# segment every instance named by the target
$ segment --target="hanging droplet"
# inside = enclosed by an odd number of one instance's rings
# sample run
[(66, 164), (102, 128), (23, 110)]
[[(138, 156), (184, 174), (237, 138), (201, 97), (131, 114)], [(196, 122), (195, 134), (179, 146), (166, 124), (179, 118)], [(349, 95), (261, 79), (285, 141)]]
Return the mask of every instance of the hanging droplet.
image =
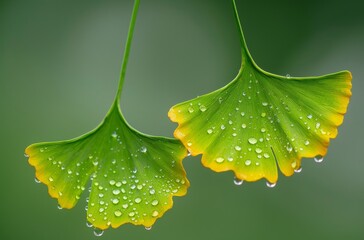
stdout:
[(24, 154), (24, 157), (29, 158), (29, 154), (28, 156), (25, 152)]
[(319, 163), (323, 162), (324, 158), (323, 156), (319, 155), (317, 155), (314, 159), (315, 162)]
[(272, 188), (274, 188), (276, 185), (276, 183), (271, 183), (267, 181), (266, 183), (267, 187)]
[(302, 171), (302, 167), (301, 167), (297, 169), (294, 169), (294, 172), (299, 173)]
[(34, 180), (36, 184), (37, 183), (38, 184), (42, 182), (37, 178), (35, 176)]
[(94, 235), (98, 237), (102, 236), (104, 232), (103, 230), (96, 228), (94, 230)]
[(61, 205), (58, 204), (57, 207), (60, 211), (61, 210), (63, 209)]
[(290, 74), (286, 74), (286, 78), (289, 79), (291, 78)]
[(87, 220), (86, 225), (89, 229), (90, 228), (94, 226), (89, 222)]
[(239, 179), (236, 177), (234, 177), (234, 184), (238, 186), (242, 185), (244, 181), (240, 179)]
[(152, 226), (148, 226), (150, 227), (145, 227), (145, 230), (150, 231), (152, 228)]

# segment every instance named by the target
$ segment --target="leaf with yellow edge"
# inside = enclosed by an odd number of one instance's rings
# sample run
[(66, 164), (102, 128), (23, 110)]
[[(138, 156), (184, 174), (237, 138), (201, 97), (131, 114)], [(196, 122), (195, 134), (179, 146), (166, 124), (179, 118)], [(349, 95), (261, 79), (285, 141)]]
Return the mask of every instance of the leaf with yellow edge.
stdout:
[(233, 1), (235, 14), (241, 37), (242, 63), (240, 71), (234, 80), (226, 86), (213, 92), (179, 104), (171, 108), (168, 115), (172, 121), (177, 122), (178, 126), (174, 133), (175, 137), (181, 140), (192, 155), (202, 154), (202, 161), (203, 165), (217, 172), (232, 170), (238, 180), (253, 181), (266, 178), (271, 184), (275, 184), (278, 178), (278, 167), (284, 175), (289, 176), (300, 169), (302, 157), (325, 156), (330, 139), (336, 137), (338, 127), (343, 121), (351, 94), (351, 72), (345, 71), (318, 77), (301, 77), (279, 76), (264, 71), (258, 67), (252, 58), (246, 46), (239, 19), (235, 2)]
[(121, 113), (119, 101), (126, 68), (139, 0), (136, 0), (129, 32), (118, 91), (114, 102), (109, 112), (102, 123), (94, 130), (80, 137), (71, 140), (55, 142), (49, 142), (33, 144), (26, 148), (25, 152), (29, 157), (29, 163), (35, 167), (37, 179), (48, 186), (50, 196), (57, 199), (60, 207), (65, 208), (71, 208), (75, 206), (91, 177), (92, 180), (87, 210), (87, 219), (95, 228), (103, 230), (111, 227), (116, 228), (123, 224), (128, 223), (150, 227), (173, 205), (172, 196), (182, 196), (186, 194), (189, 183), (182, 165), (182, 159), (188, 154), (181, 142), (175, 139), (145, 135), (137, 131), (128, 125)]

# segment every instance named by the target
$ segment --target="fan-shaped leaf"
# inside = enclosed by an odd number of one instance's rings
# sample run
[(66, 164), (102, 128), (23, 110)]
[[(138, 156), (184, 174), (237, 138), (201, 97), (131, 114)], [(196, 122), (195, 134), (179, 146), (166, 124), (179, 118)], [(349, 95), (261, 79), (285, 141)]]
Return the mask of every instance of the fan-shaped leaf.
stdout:
[(29, 163), (36, 168), (36, 178), (47, 185), (51, 196), (58, 199), (59, 205), (63, 208), (72, 208), (77, 202), (91, 177), (92, 181), (87, 213), (87, 219), (94, 226), (101, 229), (105, 229), (111, 226), (115, 228), (125, 223), (132, 223), (136, 225), (143, 225), (149, 227), (168, 210), (172, 207), (172, 196), (181, 196), (186, 194), (189, 183), (181, 163), (187, 153), (184, 147), (178, 140), (144, 135), (129, 127), (119, 113), (118, 108), (115, 104), (102, 124), (95, 130), (78, 138), (66, 141), (34, 144), (26, 148), (26, 153), (29, 157)]
[(337, 127), (341, 124), (348, 105), (351, 94), (351, 73), (346, 71), (319, 77), (296, 78), (288, 76), (284, 77), (268, 73), (260, 69), (252, 59), (246, 47), (235, 4), (233, 0), (237, 23), (240, 28), (242, 49), (242, 66), (236, 78), (227, 86), (206, 95), (178, 104), (170, 109), (169, 116), (172, 121), (177, 122), (178, 126), (174, 133), (175, 137), (181, 140), (192, 155), (203, 154), (202, 161), (203, 165), (217, 172), (232, 170), (238, 179), (252, 181), (265, 178), (271, 183), (275, 183), (278, 177), (277, 164), (284, 175), (291, 176), (294, 171), (300, 169), (301, 158), (326, 154), (330, 138), (335, 138), (337, 134)]

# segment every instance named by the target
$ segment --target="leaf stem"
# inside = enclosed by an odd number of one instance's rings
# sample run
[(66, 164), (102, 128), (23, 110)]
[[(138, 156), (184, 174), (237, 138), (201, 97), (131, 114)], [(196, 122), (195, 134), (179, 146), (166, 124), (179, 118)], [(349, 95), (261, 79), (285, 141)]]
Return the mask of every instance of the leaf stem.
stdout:
[(253, 63), (254, 66), (255, 64), (247, 47), (247, 46), (243, 32), (242, 27), (239, 16), (235, 0), (232, 0), (234, 10), (234, 14), (236, 21), (239, 33), (240, 33), (240, 38), (242, 57), (242, 66), (249, 62)]
[(120, 99), (123, 86), (125, 78), (126, 71), (128, 62), (131, 45), (133, 37), (134, 29), (138, 11), (140, 0), (135, 0), (133, 9), (130, 23), (127, 37), (127, 41), (125, 47), (122, 65), (121, 68), (120, 78), (117, 93), (115, 98), (114, 103), (120, 104)]

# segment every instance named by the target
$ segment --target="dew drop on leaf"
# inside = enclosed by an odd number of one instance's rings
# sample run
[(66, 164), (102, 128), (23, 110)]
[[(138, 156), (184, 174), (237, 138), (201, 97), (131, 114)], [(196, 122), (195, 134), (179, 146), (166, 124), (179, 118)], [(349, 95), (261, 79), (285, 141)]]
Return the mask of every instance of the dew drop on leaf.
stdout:
[(204, 105), (200, 105), (200, 107), (199, 108), (201, 112), (205, 112), (207, 109)]
[(249, 143), (254, 145), (255, 144), (257, 143), (257, 139), (255, 138), (249, 138), (248, 141)]

